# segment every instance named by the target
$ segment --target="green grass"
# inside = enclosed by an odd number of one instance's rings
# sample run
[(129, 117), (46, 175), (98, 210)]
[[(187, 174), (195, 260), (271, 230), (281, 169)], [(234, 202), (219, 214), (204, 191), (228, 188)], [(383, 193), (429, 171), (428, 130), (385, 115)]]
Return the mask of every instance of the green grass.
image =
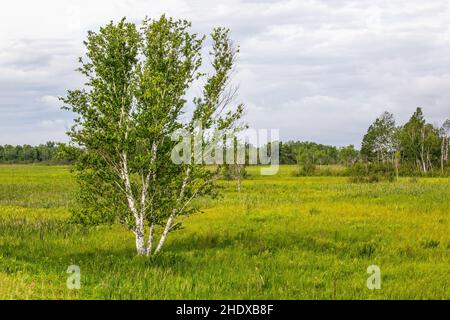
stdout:
[[(204, 212), (190, 218), (183, 229), (170, 235), (161, 255), (153, 258), (135, 257), (133, 235), (119, 225), (90, 228), (68, 224), (70, 202), (76, 187), (67, 167), (0, 165), (0, 298), (101, 299), (393, 299), (450, 299), (450, 179), (421, 178), (416, 181), (406, 178), (394, 183), (366, 184), (350, 184), (345, 177), (293, 177), (294, 166), (283, 166), (277, 176), (264, 177), (258, 175), (258, 168), (250, 168), (250, 178), (244, 181), (241, 193), (237, 193), (234, 182), (224, 182), (223, 197), (215, 200), (200, 199)], [(73, 264), (81, 267), (81, 290), (66, 289), (67, 267)], [(381, 270), (381, 290), (368, 290), (366, 268), (377, 264)]]

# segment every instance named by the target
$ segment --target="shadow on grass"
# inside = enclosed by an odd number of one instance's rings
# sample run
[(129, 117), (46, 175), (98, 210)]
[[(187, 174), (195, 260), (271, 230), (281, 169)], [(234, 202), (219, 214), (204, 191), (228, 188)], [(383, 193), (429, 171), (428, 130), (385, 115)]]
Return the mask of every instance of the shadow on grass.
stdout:
[(105, 241), (113, 241), (105, 244), (101, 240), (102, 234), (95, 235), (95, 242), (91, 240), (94, 232), (61, 222), (35, 222), (31, 223), (20, 220), (3, 224), (2, 230), (11, 237), (11, 242), (5, 241), (0, 247), (4, 259), (0, 263), (0, 270), (6, 270), (10, 273), (23, 271), (65, 273), (69, 265), (79, 265), (83, 270), (94, 271), (102, 274), (113, 271), (137, 273), (141, 270), (153, 269), (158, 270), (170, 270), (176, 273), (185, 272), (208, 259), (212, 252), (226, 251), (225, 255), (233, 256), (272, 256), (281, 251), (294, 255), (302, 251), (353, 258), (368, 258), (378, 253), (378, 242), (370, 241), (366, 238), (354, 238), (350, 235), (338, 234), (334, 231), (325, 232), (321, 230), (307, 234), (299, 232), (270, 233), (262, 232), (257, 228), (246, 228), (232, 232), (226, 231), (211, 231), (194, 234), (190, 233), (172, 234), (162, 252), (155, 257), (136, 257), (132, 234), (126, 243), (123, 238), (114, 240), (105, 236)]
[(281, 251), (307, 251), (319, 254), (329, 254), (341, 257), (362, 258), (366, 258), (371, 257), (377, 253), (378, 241), (371, 238), (370, 235), (358, 237), (357, 238), (333, 231), (326, 232), (318, 231), (313, 234), (306, 234), (291, 232), (271, 234), (262, 234), (255, 230), (250, 229), (231, 234), (227, 232), (221, 233), (217, 233), (209, 232), (188, 237), (184, 236), (178, 237), (174, 237), (164, 250), (180, 253), (188, 251), (196, 253), (211, 250), (220, 250), (233, 249), (234, 252), (242, 252), (250, 256), (267, 255), (273, 255)]

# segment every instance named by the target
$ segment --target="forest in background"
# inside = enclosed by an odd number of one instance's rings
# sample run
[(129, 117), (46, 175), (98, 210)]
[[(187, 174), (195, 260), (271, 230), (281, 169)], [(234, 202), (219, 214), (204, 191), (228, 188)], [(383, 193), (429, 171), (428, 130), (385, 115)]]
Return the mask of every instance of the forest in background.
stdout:
[[(298, 165), (303, 168), (299, 175), (314, 175), (318, 173), (315, 166), (332, 165), (342, 165), (346, 167), (354, 167), (363, 164), (386, 168), (401, 175), (410, 175), (416, 173), (428, 174), (439, 173), (448, 173), (448, 159), (450, 124), (449, 118), (440, 127), (426, 122), (421, 108), (417, 108), (407, 123), (397, 127), (393, 113), (385, 112), (370, 125), (362, 140), (360, 150), (353, 145), (340, 147), (305, 141), (294, 141), (280, 142), (280, 165)], [(54, 164), (71, 164), (74, 159), (68, 157), (67, 153), (61, 152), (64, 148), (64, 144), (53, 142), (49, 142), (37, 146), (25, 145), (0, 145), (0, 163), (31, 163)], [(333, 175), (331, 170), (328, 174)]]

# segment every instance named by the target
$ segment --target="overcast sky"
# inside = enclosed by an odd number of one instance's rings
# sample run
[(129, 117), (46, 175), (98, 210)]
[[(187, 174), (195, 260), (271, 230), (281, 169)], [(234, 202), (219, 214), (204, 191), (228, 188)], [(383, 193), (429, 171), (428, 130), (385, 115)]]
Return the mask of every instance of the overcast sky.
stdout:
[(195, 31), (207, 33), (215, 26), (224, 26), (232, 29), (232, 36), (241, 49), (234, 81), (240, 86), (239, 99), (247, 106), (246, 121), (254, 128), (279, 128), (282, 140), (297, 139), (336, 145), (358, 144), (371, 121), (385, 110), (393, 112), (399, 124), (405, 122), (417, 106), (422, 106), (426, 117), (431, 123), (440, 124), (450, 116), (450, 8), (447, 0), (412, 0), (378, 1), (374, 0), (242, 1), (234, 0), (216, 1), (86, 0), (59, 1), (47, 0), (34, 1), (15, 0), (3, 3), (0, 13), (0, 144), (38, 144), (49, 140), (66, 141), (65, 132), (73, 116), (61, 110), (57, 97), (82, 84), (82, 79), (74, 70), (77, 66), (77, 57), (83, 54), (82, 42), (88, 30), (96, 30), (102, 25), (125, 16), (132, 21), (138, 22), (146, 16), (157, 17), (163, 13), (178, 18), (192, 20)]

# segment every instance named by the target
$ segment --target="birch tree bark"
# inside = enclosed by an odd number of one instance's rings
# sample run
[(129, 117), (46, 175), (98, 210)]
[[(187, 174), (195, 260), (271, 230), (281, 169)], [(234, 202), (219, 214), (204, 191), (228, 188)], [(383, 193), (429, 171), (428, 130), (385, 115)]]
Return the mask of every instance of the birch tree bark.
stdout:
[[(237, 90), (229, 87), (230, 77), (238, 50), (229, 38), (229, 30), (222, 28), (213, 29), (210, 38), (212, 47), (208, 61), (212, 63), (212, 72), (206, 75), (199, 71), (203, 61), (203, 45), (205, 38), (191, 31), (191, 22), (162, 17), (154, 20), (146, 19), (140, 28), (124, 19), (117, 23), (112, 22), (95, 32), (89, 32), (86, 41), (86, 56), (80, 59), (81, 66), (78, 71), (86, 78), (86, 85), (80, 89), (69, 91), (63, 101), (66, 109), (76, 113), (75, 124), (70, 131), (71, 146), (76, 146), (80, 152), (76, 156), (75, 169), (79, 186), (78, 200), (73, 212), (73, 220), (84, 224), (123, 223), (134, 235), (137, 255), (151, 255), (160, 252), (170, 232), (177, 230), (185, 218), (198, 211), (192, 204), (194, 198), (217, 194), (217, 189), (212, 182), (213, 175), (203, 162), (178, 165), (171, 160), (171, 152), (177, 143), (170, 138), (180, 129), (194, 136), (194, 123), (199, 123), (207, 130), (229, 130), (237, 125), (243, 111), (243, 104), (232, 105), (232, 98)], [(194, 98), (194, 111), (190, 119), (184, 119), (188, 105), (186, 94), (196, 80), (202, 79), (205, 83), (199, 97)], [(178, 186), (180, 190), (174, 191), (174, 186)], [(159, 240), (155, 248), (155, 241), (159, 236)]]

